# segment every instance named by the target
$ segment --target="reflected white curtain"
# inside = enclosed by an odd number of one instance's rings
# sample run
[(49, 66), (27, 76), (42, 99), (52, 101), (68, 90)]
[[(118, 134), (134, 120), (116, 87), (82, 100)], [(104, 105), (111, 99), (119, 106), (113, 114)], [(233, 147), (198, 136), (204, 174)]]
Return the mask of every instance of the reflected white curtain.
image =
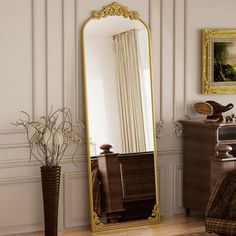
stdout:
[(116, 59), (117, 81), (118, 96), (120, 111), (120, 116), (122, 135), (122, 140), (123, 152), (128, 153), (137, 152), (141, 152), (146, 151), (145, 134), (143, 115), (142, 101), (141, 97), (140, 76), (138, 57), (137, 36), (136, 30), (132, 30), (127, 32), (122, 33), (113, 37), (114, 41), (115, 55)]

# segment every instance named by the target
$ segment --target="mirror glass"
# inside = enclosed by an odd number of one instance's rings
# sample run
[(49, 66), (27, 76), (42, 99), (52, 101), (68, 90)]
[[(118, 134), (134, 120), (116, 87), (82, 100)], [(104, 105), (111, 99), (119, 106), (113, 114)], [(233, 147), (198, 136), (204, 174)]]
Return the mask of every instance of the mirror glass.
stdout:
[(150, 33), (147, 26), (138, 16), (138, 12), (129, 12), (124, 6), (114, 3), (104, 8), (102, 12), (97, 12), (84, 24), (82, 32), (82, 41), (86, 106), (87, 138), (89, 169), (91, 213), (91, 223), (93, 231), (98, 231), (110, 227), (115, 227), (155, 223), (159, 222), (159, 207), (157, 194), (156, 151), (154, 140), (154, 132), (152, 87), (150, 47)]

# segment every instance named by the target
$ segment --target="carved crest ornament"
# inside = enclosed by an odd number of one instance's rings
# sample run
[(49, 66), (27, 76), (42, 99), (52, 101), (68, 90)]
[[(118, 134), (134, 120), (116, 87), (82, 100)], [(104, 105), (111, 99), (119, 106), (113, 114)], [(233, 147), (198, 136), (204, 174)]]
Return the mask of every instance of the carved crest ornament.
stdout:
[(159, 211), (160, 213), (159, 209), (160, 211), (159, 207), (159, 204), (155, 204), (155, 205), (152, 211), (152, 215), (148, 218), (148, 221), (151, 223), (156, 222), (156, 223), (160, 222), (160, 218)]
[(134, 11), (129, 11), (127, 7), (121, 5), (118, 3), (114, 2), (109, 5), (105, 6), (101, 11), (96, 11), (96, 10), (92, 12), (92, 16), (93, 18), (98, 19), (104, 18), (110, 16), (122, 16), (126, 18), (130, 18), (131, 20), (135, 20), (139, 19), (139, 15), (138, 12)]
[(93, 212), (94, 226), (95, 230), (100, 231), (98, 230), (104, 226), (103, 222), (102, 224), (96, 212)]

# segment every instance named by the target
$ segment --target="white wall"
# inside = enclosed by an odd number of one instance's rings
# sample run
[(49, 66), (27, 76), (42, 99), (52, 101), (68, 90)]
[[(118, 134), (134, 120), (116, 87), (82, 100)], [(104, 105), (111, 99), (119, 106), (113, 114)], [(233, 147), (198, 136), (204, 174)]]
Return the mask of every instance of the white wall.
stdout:
[[(201, 29), (206, 28), (235, 28), (234, 24), (236, 17), (233, 13), (233, 10), (236, 6), (236, 2), (232, 0), (161, 0), (155, 2), (155, 6), (159, 7), (160, 11), (159, 19), (155, 11), (151, 15), (151, 23), (154, 41), (153, 46), (155, 88), (157, 96), (155, 96), (156, 102), (156, 112), (157, 120), (162, 121), (163, 130), (160, 125), (158, 126), (160, 139), (158, 139), (160, 178), (160, 191), (162, 199), (162, 213), (171, 215), (182, 212), (182, 155), (181, 144), (182, 138), (177, 136), (175, 132), (179, 125), (175, 122), (181, 119), (193, 118), (196, 116), (192, 110), (192, 104), (197, 101), (215, 100), (225, 105), (231, 102), (234, 103), (235, 95), (201, 95)], [(159, 31), (156, 28), (156, 22), (160, 22)], [(161, 37), (156, 42), (154, 37), (158, 37), (158, 33)], [(229, 112), (235, 112), (235, 109)]]
[[(75, 121), (84, 120), (83, 94), (81, 72), (80, 59), (79, 44), (78, 40), (80, 31), (78, 1), (70, 0), (63, 1), (53, 0), (48, 1), (36, 0), (0, 0), (0, 79), (1, 83), (0, 90), (0, 104), (1, 108), (0, 129), (0, 235), (4, 235), (23, 232), (43, 230), (43, 217), (40, 172), (40, 164), (33, 159), (29, 164), (29, 151), (26, 139), (26, 132), (21, 128), (15, 127), (10, 123), (22, 118), (21, 110), (27, 111), (33, 118), (37, 119), (52, 107), (56, 108), (66, 106), (70, 107)], [(62, 163), (62, 170), (59, 217), (60, 228), (89, 224), (87, 176), (87, 165), (84, 145), (82, 145), (76, 158), (76, 166), (71, 160), (71, 156), (67, 155)]]
[[(0, 0), (0, 31), (1, 35), (0, 48), (0, 106), (2, 111), (0, 118), (0, 236), (12, 233), (41, 230), (43, 221), (39, 165), (35, 160), (28, 164), (29, 153), (25, 137), (25, 132), (21, 129), (17, 129), (10, 124), (21, 116), (20, 111), (24, 110), (30, 113), (35, 119), (52, 107), (69, 106), (72, 110), (75, 121), (84, 120), (83, 90), (80, 41), (81, 26), (93, 9), (99, 9), (103, 6), (113, 1), (106, 0)], [(137, 10), (145, 21), (150, 22), (153, 38), (153, 69), (155, 89), (155, 95), (156, 121), (164, 121), (163, 128), (159, 134), (158, 145), (159, 177), (162, 215), (172, 215), (182, 212), (182, 160), (181, 137), (174, 136), (175, 121), (192, 116), (191, 105), (194, 101), (211, 99), (226, 104), (234, 100), (236, 95), (214, 95), (204, 96), (200, 94), (201, 80), (201, 49), (200, 32), (202, 28), (234, 28), (236, 20), (235, 12), (236, 0), (139, 0), (137, 5), (137, 0), (119, 0), (121, 4), (128, 6), (132, 10)], [(77, 166), (71, 163), (69, 155), (62, 164), (63, 173), (60, 200), (59, 223), (61, 228), (89, 224), (89, 211), (87, 191), (87, 168), (84, 144), (79, 151)]]
[(122, 152), (122, 142), (119, 109), (118, 97), (116, 83), (115, 60), (115, 56), (113, 48), (113, 41), (111, 37), (99, 38), (89, 38), (85, 30), (86, 66), (87, 91), (88, 99), (89, 127), (91, 142), (96, 145), (97, 152), (96, 155), (102, 151), (99, 147), (103, 144), (112, 144), (113, 148), (112, 149), (113, 152)]

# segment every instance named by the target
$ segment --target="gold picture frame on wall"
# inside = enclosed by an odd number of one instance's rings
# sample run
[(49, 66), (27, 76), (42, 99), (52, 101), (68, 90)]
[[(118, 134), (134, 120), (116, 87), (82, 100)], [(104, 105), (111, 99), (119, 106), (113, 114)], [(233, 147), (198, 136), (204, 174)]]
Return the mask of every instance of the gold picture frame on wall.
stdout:
[(202, 94), (231, 94), (236, 93), (236, 29), (204, 29), (202, 32)]

